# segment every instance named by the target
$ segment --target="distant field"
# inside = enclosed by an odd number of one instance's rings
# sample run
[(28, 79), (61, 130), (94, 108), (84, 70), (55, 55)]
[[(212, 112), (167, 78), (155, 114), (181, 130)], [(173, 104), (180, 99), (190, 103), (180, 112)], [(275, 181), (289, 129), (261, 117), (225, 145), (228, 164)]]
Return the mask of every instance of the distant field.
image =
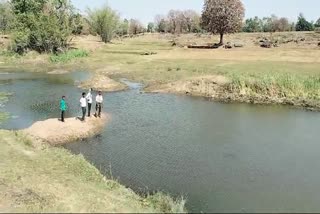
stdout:
[[(183, 46), (194, 43), (199, 44), (215, 43), (219, 37), (206, 35), (183, 35), (179, 36), (154, 34), (120, 40), (115, 40), (113, 44), (101, 45), (99, 49), (93, 52), (91, 57), (85, 60), (85, 64), (91, 67), (101, 67), (101, 65), (107, 65), (111, 73), (120, 73), (132, 78), (144, 81), (172, 81), (187, 77), (211, 74), (236, 72), (239, 73), (267, 73), (280, 72), (300, 74), (318, 75), (320, 72), (319, 66), (320, 62), (320, 49), (317, 45), (320, 40), (320, 34), (312, 33), (293, 33), (278, 33), (273, 35), (272, 38), (287, 38), (290, 40), (304, 39), (304, 41), (297, 43), (293, 42), (281, 45), (277, 48), (268, 49), (259, 47), (258, 42), (259, 38), (270, 37), (270, 34), (250, 33), (233, 34), (226, 37), (226, 41), (243, 44), (244, 48), (236, 48), (229, 50), (221, 48), (212, 50), (206, 50), (188, 49)], [(146, 52), (156, 52), (156, 55), (141, 55)], [(177, 42), (177, 46), (172, 46), (173, 41)]]

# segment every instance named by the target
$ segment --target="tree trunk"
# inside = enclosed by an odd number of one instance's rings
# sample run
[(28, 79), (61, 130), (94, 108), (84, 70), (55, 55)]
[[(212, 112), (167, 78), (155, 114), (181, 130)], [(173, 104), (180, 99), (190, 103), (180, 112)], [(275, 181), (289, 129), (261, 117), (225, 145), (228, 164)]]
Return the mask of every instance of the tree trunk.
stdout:
[(219, 45), (223, 45), (224, 42), (223, 39), (224, 34), (222, 33), (220, 33), (220, 41)]

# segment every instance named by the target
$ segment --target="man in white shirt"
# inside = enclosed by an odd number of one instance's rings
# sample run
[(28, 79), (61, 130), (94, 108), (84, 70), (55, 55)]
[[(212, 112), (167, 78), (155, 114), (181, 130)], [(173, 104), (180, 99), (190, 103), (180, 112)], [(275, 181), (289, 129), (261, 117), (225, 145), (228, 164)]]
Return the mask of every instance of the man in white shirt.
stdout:
[(93, 89), (91, 89), (93, 88), (89, 89), (89, 91), (86, 97), (88, 105), (88, 117), (92, 116), (91, 115), (91, 109), (93, 101), (93, 98), (92, 93)]
[(100, 90), (98, 94), (96, 97), (96, 108), (95, 117), (97, 117), (97, 110), (98, 112), (98, 117), (101, 117), (101, 112), (103, 104), (103, 98), (102, 93)]
[(80, 100), (80, 105), (82, 109), (82, 119), (80, 120), (85, 121), (86, 111), (87, 104), (86, 97), (86, 93), (82, 93), (82, 96)]

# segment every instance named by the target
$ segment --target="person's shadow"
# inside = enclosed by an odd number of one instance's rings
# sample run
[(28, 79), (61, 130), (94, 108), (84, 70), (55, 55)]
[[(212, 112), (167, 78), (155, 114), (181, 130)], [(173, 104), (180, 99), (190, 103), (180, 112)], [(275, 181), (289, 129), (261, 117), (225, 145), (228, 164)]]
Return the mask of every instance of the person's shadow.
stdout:
[(84, 122), (86, 121), (81, 118), (83, 117), (78, 117), (80, 116), (76, 117), (76, 120), (81, 120), (79, 121)]

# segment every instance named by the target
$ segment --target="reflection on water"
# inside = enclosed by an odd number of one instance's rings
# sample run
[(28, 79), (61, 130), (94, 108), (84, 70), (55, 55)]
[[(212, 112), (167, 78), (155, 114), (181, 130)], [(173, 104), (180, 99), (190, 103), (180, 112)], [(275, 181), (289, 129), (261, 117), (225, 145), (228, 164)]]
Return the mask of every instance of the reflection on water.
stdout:
[[(140, 94), (138, 90), (105, 94), (105, 108), (113, 118), (100, 136), (65, 146), (76, 154), (81, 153), (103, 173), (109, 173), (111, 168), (114, 177), (119, 178), (120, 182), (138, 191), (162, 190), (176, 196), (183, 195), (188, 199), (187, 209), (194, 212), (316, 212), (320, 210), (318, 199), (320, 195), (320, 188), (319, 141), (320, 134), (317, 127), (320, 122), (320, 114), (279, 107), (271, 107), (231, 104), (221, 104), (207, 101), (203, 99), (159, 94)], [(69, 115), (76, 116), (79, 110), (78, 101), (81, 91), (71, 85), (50, 82), (40, 78), (27, 81), (15, 80), (12, 84), (0, 86), (2, 90), (15, 92), (5, 108), (13, 114), (21, 117), (9, 121), (2, 127), (9, 128), (24, 128), (36, 120), (57, 116), (59, 112), (57, 106), (61, 94), (66, 94), (70, 108)], [(137, 89), (142, 86), (134, 85), (130, 88)]]

